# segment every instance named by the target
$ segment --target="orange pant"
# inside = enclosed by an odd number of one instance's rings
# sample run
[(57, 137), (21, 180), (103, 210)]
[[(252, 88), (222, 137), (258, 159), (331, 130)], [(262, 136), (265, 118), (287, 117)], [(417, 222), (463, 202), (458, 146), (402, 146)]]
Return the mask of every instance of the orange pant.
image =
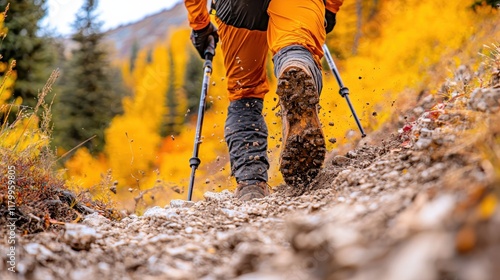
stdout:
[(242, 27), (236, 27), (226, 23), (217, 16), (217, 21), (228, 82), (228, 94), (231, 101), (252, 97), (261, 98), (269, 91), (269, 87), (266, 75), (266, 60), (269, 49), (274, 54), (284, 47), (296, 44), (306, 47), (313, 55), (319, 66), (320, 60), (323, 55), (322, 48), (326, 36), (324, 22), (325, 5), (322, 0), (271, 0), (267, 12), (269, 17), (267, 31), (253, 30)]

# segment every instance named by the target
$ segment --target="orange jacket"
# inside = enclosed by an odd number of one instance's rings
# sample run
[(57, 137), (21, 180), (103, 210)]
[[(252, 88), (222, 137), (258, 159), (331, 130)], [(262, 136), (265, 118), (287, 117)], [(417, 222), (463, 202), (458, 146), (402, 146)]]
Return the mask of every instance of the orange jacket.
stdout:
[(185, 5), (188, 11), (188, 19), (190, 26), (193, 30), (199, 30), (205, 27), (210, 23), (210, 19), (207, 7), (207, 0), (184, 0)]
[[(185, 5), (188, 11), (188, 18), (191, 28), (195, 30), (199, 30), (205, 27), (210, 23), (210, 19), (207, 7), (207, 0), (184, 0)], [(343, 0), (326, 0), (326, 9), (334, 13), (338, 12), (340, 7), (343, 3)]]

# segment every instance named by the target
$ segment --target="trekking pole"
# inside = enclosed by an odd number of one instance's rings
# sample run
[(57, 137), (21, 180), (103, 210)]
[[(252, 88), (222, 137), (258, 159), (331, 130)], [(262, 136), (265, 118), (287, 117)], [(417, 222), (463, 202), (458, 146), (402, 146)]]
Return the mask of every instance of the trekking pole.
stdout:
[(330, 52), (326, 44), (323, 44), (323, 47), (324, 55), (330, 68), (336, 79), (338, 83), (340, 88), (339, 93), (343, 98), (345, 98), (351, 111), (354, 118), (359, 129), (363, 138), (364, 137), (366, 136), (359, 119), (352, 104), (351, 103), (349, 96), (349, 88), (345, 87), (343, 83), (337, 68), (334, 62)]
[(205, 110), (206, 98), (209, 85), (209, 81), (212, 71), (212, 61), (215, 54), (215, 44), (213, 36), (210, 35), (208, 39), (209, 39), (209, 43), (207, 48), (204, 53), (205, 57), (204, 68), (204, 75), (200, 100), (199, 106), (198, 115), (194, 145), (193, 155), (189, 161), (191, 169), (191, 173), (189, 186), (188, 197), (188, 201), (191, 201), (194, 186), (195, 174), (196, 170), (202, 161), (198, 157), (199, 147), (201, 143), (201, 138), (202, 128)]

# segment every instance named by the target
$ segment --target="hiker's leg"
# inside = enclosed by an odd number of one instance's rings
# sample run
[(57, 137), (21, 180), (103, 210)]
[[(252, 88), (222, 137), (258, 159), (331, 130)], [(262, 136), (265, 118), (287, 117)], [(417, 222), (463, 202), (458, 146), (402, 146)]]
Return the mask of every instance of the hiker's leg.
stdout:
[(266, 32), (268, 18), (263, 1), (247, 0), (218, 0), (216, 3), (217, 21), (228, 82), (228, 94), (230, 102), (225, 128), (225, 138), (228, 145), (232, 172), (238, 183), (248, 183), (267, 182), (269, 164), (267, 156), (267, 139), (268, 133), (265, 121), (262, 115), (263, 101), (265, 94), (269, 91), (269, 87), (266, 75), (265, 66), (268, 50)]
[(326, 151), (324, 138), (318, 116), (317, 107), (322, 86), (322, 77), (320, 69), (320, 60), (323, 54), (322, 45), (325, 39), (324, 14), (325, 7), (322, 0), (303, 1), (299, 0), (272, 0), (268, 9), (270, 17), (268, 31), (268, 39), (270, 47), (274, 55), (274, 71), (278, 81), (277, 93), (280, 99), (283, 128), (283, 148), (280, 159), (280, 170), (286, 183), (295, 186), (304, 186), (311, 182), (319, 172), (325, 156)]

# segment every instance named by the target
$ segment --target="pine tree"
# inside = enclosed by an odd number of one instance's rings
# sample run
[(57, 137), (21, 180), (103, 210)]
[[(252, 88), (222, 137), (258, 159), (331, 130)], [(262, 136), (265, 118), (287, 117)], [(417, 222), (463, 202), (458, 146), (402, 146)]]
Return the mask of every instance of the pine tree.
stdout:
[(140, 48), (139, 42), (136, 40), (135, 39), (132, 45), (131, 53), (129, 61), (129, 66), (130, 64), (129, 71), (132, 73), (135, 68), (135, 64), (137, 59)]
[(71, 37), (78, 45), (77, 49), (73, 51), (72, 56), (63, 70), (61, 82), (63, 89), (55, 111), (55, 144), (65, 149), (70, 149), (95, 136), (93, 140), (86, 143), (86, 147), (97, 152), (102, 151), (104, 144), (104, 131), (108, 126), (113, 116), (122, 112), (121, 101), (123, 94), (123, 87), (119, 87), (113, 81), (117, 77), (115, 70), (110, 67), (108, 52), (103, 43), (104, 35), (101, 31), (102, 24), (98, 19), (96, 14), (97, 0), (86, 0), (77, 14), (75, 22), (73, 26), (77, 32)]
[(32, 108), (36, 105), (38, 93), (43, 87), (53, 69), (49, 65), (54, 61), (55, 55), (51, 50), (52, 40), (46, 36), (40, 35), (41, 31), (39, 24), (40, 20), (46, 15), (46, 0), (20, 0), (14, 1), (0, 0), (0, 7), (6, 7), (10, 1), (10, 8), (7, 16), (5, 20), (5, 25), (8, 29), (8, 35), (3, 40), (1, 47), (2, 56), (0, 61), (4, 63), (8, 63), (13, 60), (17, 60), (15, 69), (17, 77), (14, 87), (13, 98), (21, 97), (23, 100), (23, 104)]
[(178, 114), (177, 109), (177, 105), (178, 103), (176, 99), (175, 76), (175, 71), (173, 70), (175, 66), (173, 54), (171, 48), (169, 51), (169, 64), (170, 74), (168, 78), (168, 85), (166, 93), (166, 98), (165, 107), (167, 108), (166, 112), (163, 117), (163, 124), (160, 131), (160, 135), (164, 137), (171, 134), (176, 134), (180, 131), (176, 131), (175, 116)]

